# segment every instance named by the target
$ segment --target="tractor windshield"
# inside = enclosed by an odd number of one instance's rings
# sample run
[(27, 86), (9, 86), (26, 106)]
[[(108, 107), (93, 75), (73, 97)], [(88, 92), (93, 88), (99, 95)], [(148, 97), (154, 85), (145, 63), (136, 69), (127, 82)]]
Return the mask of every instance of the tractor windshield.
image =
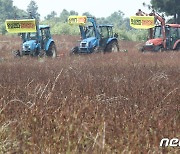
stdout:
[(36, 40), (36, 33), (35, 32), (33, 33), (28, 33), (27, 38), (30, 40)]
[(35, 31), (34, 33), (23, 33), (22, 36), (23, 40), (26, 41), (32, 40), (36, 40), (37, 37), (35, 36), (37, 35)]
[(112, 27), (108, 26), (100, 26), (99, 29), (101, 36), (101, 37), (106, 38), (113, 37), (113, 32)]
[(90, 26), (87, 26), (85, 29), (85, 33), (87, 38), (91, 37), (95, 37), (94, 27)]
[(155, 26), (154, 34), (154, 38), (162, 38), (163, 37), (162, 34), (161, 30), (161, 26), (157, 26), (156, 28)]
[(19, 34), (21, 37), (24, 43), (25, 42), (31, 40), (36, 40), (37, 33), (35, 32), (33, 33), (21, 33)]

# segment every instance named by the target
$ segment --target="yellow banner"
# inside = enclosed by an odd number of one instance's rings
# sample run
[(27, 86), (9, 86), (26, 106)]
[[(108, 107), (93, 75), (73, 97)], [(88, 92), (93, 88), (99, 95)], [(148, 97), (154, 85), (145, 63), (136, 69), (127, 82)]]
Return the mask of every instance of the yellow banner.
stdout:
[(131, 16), (130, 19), (130, 26), (137, 29), (146, 29), (153, 28), (155, 25), (154, 16)]
[(35, 19), (25, 19), (23, 20), (6, 20), (5, 25), (6, 23), (6, 30), (10, 33), (21, 33), (32, 32), (36, 32), (36, 23)]
[(85, 25), (87, 21), (87, 17), (85, 16), (69, 16), (68, 21), (68, 22), (70, 25), (74, 24), (81, 25)]

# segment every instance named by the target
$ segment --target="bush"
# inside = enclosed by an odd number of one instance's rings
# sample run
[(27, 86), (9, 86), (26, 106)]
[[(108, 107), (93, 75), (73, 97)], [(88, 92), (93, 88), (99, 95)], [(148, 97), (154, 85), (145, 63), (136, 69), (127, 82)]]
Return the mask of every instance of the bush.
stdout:
[(122, 40), (137, 41), (142, 41), (146, 40), (148, 34), (147, 30), (137, 30), (133, 29), (131, 30), (127, 30), (123, 28), (124, 29), (118, 29), (116, 26), (115, 29), (115, 33), (116, 31), (119, 35), (119, 39)]

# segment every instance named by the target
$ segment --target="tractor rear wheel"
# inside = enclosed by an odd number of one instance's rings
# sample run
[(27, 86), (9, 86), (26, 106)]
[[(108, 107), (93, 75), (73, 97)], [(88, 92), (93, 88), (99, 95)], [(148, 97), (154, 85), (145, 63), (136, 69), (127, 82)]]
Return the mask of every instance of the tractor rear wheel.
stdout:
[(176, 51), (180, 51), (180, 44), (179, 42), (176, 48)]
[(46, 51), (46, 56), (54, 58), (58, 55), (57, 54), (56, 47), (54, 43), (51, 43), (47, 52)]
[(114, 42), (111, 42), (107, 45), (106, 50), (108, 52), (119, 52), (119, 46), (117, 42), (116, 41), (112, 41)]

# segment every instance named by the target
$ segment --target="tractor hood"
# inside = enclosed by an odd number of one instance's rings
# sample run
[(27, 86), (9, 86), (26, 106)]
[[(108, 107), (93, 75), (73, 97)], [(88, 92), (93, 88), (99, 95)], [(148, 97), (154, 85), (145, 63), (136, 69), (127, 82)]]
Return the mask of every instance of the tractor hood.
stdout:
[(147, 47), (149, 45), (153, 45), (157, 46), (162, 44), (163, 42), (163, 38), (154, 38), (156, 39), (151, 39), (146, 42)]
[(23, 50), (27, 51), (28, 50), (34, 50), (36, 45), (36, 40), (30, 40), (23, 43)]
[(89, 38), (83, 39), (80, 44), (80, 48), (92, 48), (96, 46), (97, 44), (97, 39), (95, 37), (91, 37)]

